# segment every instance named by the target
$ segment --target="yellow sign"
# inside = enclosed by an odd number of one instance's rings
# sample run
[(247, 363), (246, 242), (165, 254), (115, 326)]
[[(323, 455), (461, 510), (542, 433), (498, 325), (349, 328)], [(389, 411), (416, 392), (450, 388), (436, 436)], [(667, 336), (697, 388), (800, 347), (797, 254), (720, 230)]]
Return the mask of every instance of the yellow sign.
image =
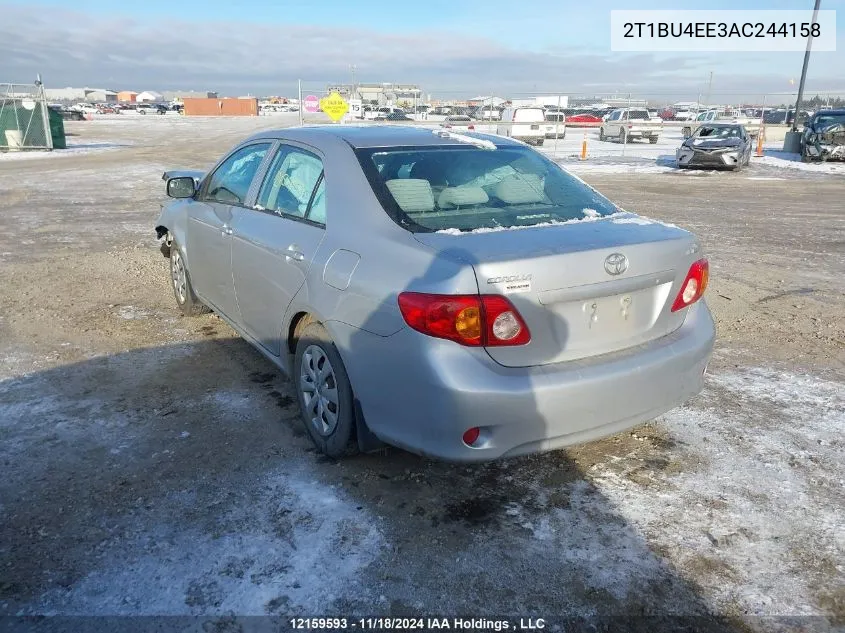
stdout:
[(329, 116), (335, 122), (339, 121), (349, 110), (349, 106), (346, 100), (337, 92), (332, 92), (329, 96), (322, 98), (319, 102), (321, 110)]

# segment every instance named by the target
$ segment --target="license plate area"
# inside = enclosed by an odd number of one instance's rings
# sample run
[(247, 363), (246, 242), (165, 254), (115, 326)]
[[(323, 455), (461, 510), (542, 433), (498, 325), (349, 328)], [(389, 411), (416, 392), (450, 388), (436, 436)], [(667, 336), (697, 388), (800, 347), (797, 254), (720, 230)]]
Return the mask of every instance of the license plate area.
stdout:
[(532, 124), (530, 127), (531, 130), (539, 130), (539, 125), (537, 124)]

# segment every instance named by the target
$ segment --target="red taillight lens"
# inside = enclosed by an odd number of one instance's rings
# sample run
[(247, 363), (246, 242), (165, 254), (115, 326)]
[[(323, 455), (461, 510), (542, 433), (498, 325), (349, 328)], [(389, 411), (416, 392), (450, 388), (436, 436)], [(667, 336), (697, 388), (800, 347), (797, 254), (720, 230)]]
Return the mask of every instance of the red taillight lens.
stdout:
[(451, 340), (467, 346), (507, 346), (522, 345), (530, 342), (530, 333), (523, 319), (511, 302), (504, 297), (496, 295), (445, 295), (409, 292), (402, 292), (397, 299), (404, 319), (409, 326), (426, 335)]
[(701, 259), (692, 264), (671, 309), (672, 312), (680, 310), (694, 303), (702, 297), (706, 289), (709, 278), (709, 264), (707, 259)]
[(475, 126), (471, 124), (468, 127), (469, 130), (474, 130), (475, 128)]
[(478, 439), (480, 435), (480, 429), (477, 427), (473, 427), (464, 432), (462, 438), (463, 442), (468, 446), (472, 446)]

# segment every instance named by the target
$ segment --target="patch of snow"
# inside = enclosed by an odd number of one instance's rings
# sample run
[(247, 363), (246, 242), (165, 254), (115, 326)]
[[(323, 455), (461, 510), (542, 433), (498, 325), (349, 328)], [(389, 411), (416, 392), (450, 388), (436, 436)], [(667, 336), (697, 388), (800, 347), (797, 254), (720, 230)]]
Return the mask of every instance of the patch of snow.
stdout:
[[(337, 600), (368, 597), (368, 588), (361, 583), (361, 571), (379, 555), (385, 542), (374, 518), (329, 486), (317, 482), (307, 467), (293, 468), (287, 463), (283, 471), (268, 475), (253, 488), (262, 492), (258, 503), (248, 503), (215, 520), (221, 533), (211, 534), (188, 526), (177, 517), (163, 517), (154, 531), (141, 532), (114, 544), (109, 555), (103, 556), (100, 568), (65, 590), (50, 590), (20, 614), (103, 615), (265, 615), (272, 612), (275, 602), (282, 613), (292, 609), (305, 613), (322, 613)], [(265, 510), (255, 514), (256, 506)]]
[(67, 149), (55, 149), (51, 151), (41, 150), (31, 150), (0, 152), (0, 162), (5, 161), (15, 161), (30, 160), (76, 156), (100, 152), (101, 151), (117, 149), (125, 146), (124, 144), (108, 142), (91, 142), (77, 145), (69, 144)]
[(801, 162), (800, 154), (785, 152), (778, 150), (766, 149), (763, 157), (751, 156), (752, 165), (765, 165), (782, 169), (795, 170), (811, 173), (824, 174), (845, 174), (845, 162), (841, 161), (837, 162), (832, 161), (824, 162), (813, 162), (807, 163)]
[[(636, 526), (682, 570), (712, 564), (714, 572), (694, 577), (719, 612), (735, 608), (749, 615), (805, 615), (825, 613), (814, 602), (813, 576), (801, 569), (807, 560), (842, 561), (845, 545), (841, 529), (841, 508), (819, 489), (827, 489), (831, 495), (840, 494), (845, 471), (841, 457), (843, 445), (840, 433), (845, 425), (845, 384), (777, 371), (757, 368), (711, 376), (703, 395), (690, 406), (678, 408), (664, 416), (663, 425), (682, 448), (673, 457), (683, 465), (680, 473), (653, 471), (651, 485), (644, 485), (605, 465), (595, 470), (595, 483), (626, 520)], [(736, 403), (736, 407), (724, 411), (725, 403)], [(763, 421), (765, 428), (753, 428)]]
[(596, 210), (591, 208), (585, 208), (583, 209), (582, 210), (582, 214), (587, 217), (594, 218), (600, 217), (601, 213)]
[(611, 220), (612, 223), (617, 224), (625, 224), (648, 225), (655, 223), (647, 218), (634, 216), (632, 217), (628, 217), (618, 218)]
[(139, 320), (148, 318), (151, 314), (149, 312), (140, 308), (129, 305), (121, 306), (118, 311), (118, 316), (123, 319), (130, 320)]
[(583, 218), (574, 218), (569, 220), (544, 222), (531, 225), (484, 227), (477, 228), (469, 231), (462, 231), (456, 228), (441, 229), (435, 232), (440, 234), (459, 235), (479, 234), (506, 231), (540, 228), (552, 226), (560, 226), (609, 219), (617, 217), (626, 217), (633, 214), (625, 212), (619, 212), (604, 216), (598, 215), (589, 215)]

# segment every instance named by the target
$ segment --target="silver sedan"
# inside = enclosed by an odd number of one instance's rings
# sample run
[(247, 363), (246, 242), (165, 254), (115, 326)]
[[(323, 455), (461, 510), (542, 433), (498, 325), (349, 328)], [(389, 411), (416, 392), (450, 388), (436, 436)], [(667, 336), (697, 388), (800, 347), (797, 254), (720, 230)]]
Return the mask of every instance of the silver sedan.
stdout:
[(213, 310), (293, 380), (306, 429), (319, 450), (334, 457), (387, 444), (447, 460), (478, 461), (553, 449), (618, 432), (666, 412), (699, 392), (714, 340), (714, 324), (702, 297), (708, 281), (708, 263), (696, 238), (686, 230), (628, 213), (536, 151), (519, 142), (495, 136), (396, 126), (325, 126), (263, 132), (240, 143), (207, 173), (165, 172), (167, 194), (174, 199), (164, 206), (155, 227), (170, 265), (175, 298), (184, 314)]

